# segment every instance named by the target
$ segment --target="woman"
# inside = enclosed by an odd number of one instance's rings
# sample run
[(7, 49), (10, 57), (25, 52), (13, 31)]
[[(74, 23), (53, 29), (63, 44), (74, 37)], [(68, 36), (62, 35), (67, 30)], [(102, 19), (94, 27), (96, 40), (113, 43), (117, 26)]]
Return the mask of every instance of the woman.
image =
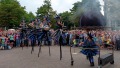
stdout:
[(9, 36), (10, 44), (11, 48), (13, 48), (14, 42), (15, 41), (14, 38), (14, 34), (12, 32)]
[[(90, 66), (94, 66), (94, 60), (93, 56), (96, 56), (98, 54), (98, 50), (96, 49), (82, 49), (81, 53), (82, 53), (87, 56), (88, 60), (89, 58)], [(92, 36), (90, 35), (92, 34), (87, 34), (87, 39), (79, 45), (83, 45), (83, 48), (98, 48), (95, 42), (94, 41)]]
[(20, 35), (18, 31), (15, 33), (15, 38), (16, 42), (15, 40), (16, 44), (16, 47), (19, 47), (20, 45)]

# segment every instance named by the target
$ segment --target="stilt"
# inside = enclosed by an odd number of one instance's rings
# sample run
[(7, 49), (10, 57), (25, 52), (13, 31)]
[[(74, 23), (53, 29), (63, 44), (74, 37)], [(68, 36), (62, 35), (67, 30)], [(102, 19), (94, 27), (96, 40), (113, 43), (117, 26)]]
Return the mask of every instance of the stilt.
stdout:
[(70, 47), (70, 52), (71, 60), (71, 64), (73, 67), (74, 62), (71, 49), (71, 45)]

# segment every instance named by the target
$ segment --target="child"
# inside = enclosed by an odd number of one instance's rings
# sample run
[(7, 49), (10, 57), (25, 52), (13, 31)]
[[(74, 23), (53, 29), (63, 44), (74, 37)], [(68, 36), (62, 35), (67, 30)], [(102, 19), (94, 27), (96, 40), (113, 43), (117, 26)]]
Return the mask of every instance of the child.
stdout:
[(1, 40), (1, 44), (3, 51), (5, 47), (5, 38), (7, 38), (3, 35), (2, 35)]
[(73, 41), (73, 46), (76, 46), (77, 45), (76, 40), (75, 38)]
[(14, 42), (14, 35), (11, 33), (9, 36), (10, 44), (11, 48), (13, 48)]

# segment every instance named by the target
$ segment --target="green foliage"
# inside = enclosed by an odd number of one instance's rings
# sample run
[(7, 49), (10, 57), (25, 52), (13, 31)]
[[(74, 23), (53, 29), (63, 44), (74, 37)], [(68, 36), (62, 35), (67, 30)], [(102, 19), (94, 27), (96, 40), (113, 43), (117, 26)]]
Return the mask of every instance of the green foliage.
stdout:
[(74, 23), (72, 23), (70, 18), (72, 14), (70, 13), (72, 12), (65, 11), (65, 12), (58, 14), (61, 16), (62, 20), (62, 22), (63, 22), (65, 26), (67, 26), (68, 29), (72, 28), (70, 27), (74, 25), (71, 25)]
[(42, 16), (44, 16), (50, 14), (50, 10), (51, 12), (53, 10), (51, 6), (51, 2), (48, 0), (44, 0), (44, 4), (39, 8), (37, 10), (36, 14)]
[[(83, 11), (81, 7), (82, 7), (82, 2), (78, 2), (80, 1), (77, 2), (73, 4), (73, 8), (69, 10), (71, 11), (70, 12), (66, 11), (62, 13), (60, 13), (61, 19), (62, 17), (62, 23), (63, 21), (64, 25), (68, 27), (69, 30), (70, 28), (75, 26), (78, 27), (79, 27), (79, 22), (80, 18), (83, 13)], [(79, 8), (79, 9), (78, 10), (78, 8)]]
[(80, 18), (83, 13), (82, 6), (82, 2), (78, 2), (80, 1), (77, 2), (73, 4), (73, 8), (71, 9), (69, 10), (71, 10), (71, 14), (72, 14), (70, 18), (72, 22), (73, 22), (76, 27), (80, 26), (79, 25), (79, 22)]
[(48, 0), (44, 0), (44, 4), (40, 7), (38, 8), (36, 13), (37, 15), (38, 16), (39, 16), (42, 21), (44, 15), (45, 17), (45, 15), (49, 16), (51, 22), (52, 28), (55, 28), (56, 24), (55, 26), (55, 22), (54, 18), (56, 14), (56, 11), (53, 11), (52, 7), (51, 6), (51, 2)]
[(28, 13), (27, 11), (24, 16), (25, 18), (26, 23), (30, 23), (34, 18), (35, 20), (35, 15), (31, 12)]
[(25, 13), (25, 10), (24, 9), (26, 8), (22, 7), (21, 6), (17, 0), (0, 0), (0, 26), (4, 26), (2, 27), (7, 26), (5, 27), (12, 28), (14, 26), (18, 26), (19, 25), (21, 20)]
[[(30, 22), (31, 21), (37, 17), (37, 18), (41, 18), (39, 19), (43, 20), (43, 16), (47, 15), (48, 16), (49, 16), (51, 22), (52, 28), (55, 28), (56, 26), (56, 22), (54, 18), (56, 15), (56, 10), (55, 12), (51, 6), (51, 1), (49, 0), (44, 0), (44, 4), (38, 8), (36, 12), (37, 16), (35, 17), (35, 15), (31, 12), (29, 12), (29, 13), (25, 11), (25, 7), (22, 7), (18, 1), (16, 0), (0, 0), (0, 26), (3, 26), (10, 27), (10, 28), (14, 26), (18, 26), (23, 19), (25, 19), (26, 22)], [(100, 4), (98, 3), (92, 2), (95, 0), (92, 0), (88, 2), (88, 0), (82, 0), (82, 2), (79, 2), (79, 1), (73, 4), (73, 8), (69, 10), (71, 11), (70, 12), (66, 11), (67, 12), (60, 13), (60, 15), (65, 26), (67, 26), (69, 30), (72, 26), (76, 25), (74, 26), (79, 26), (80, 16), (81, 18), (82, 14), (84, 14), (85, 10), (83, 6), (87, 6), (85, 7), (89, 9), (87, 10), (92, 10), (93, 12), (93, 9), (97, 9), (94, 11), (99, 12), (100, 12)], [(92, 8), (89, 8), (90, 7)]]

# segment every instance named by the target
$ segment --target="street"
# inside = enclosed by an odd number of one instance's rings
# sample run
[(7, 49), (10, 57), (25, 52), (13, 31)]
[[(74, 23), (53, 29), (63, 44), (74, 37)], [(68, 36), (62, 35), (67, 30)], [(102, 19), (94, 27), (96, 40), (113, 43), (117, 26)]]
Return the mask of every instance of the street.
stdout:
[[(31, 47), (24, 47), (22, 51), (22, 48), (14, 48), (11, 50), (1, 50), (0, 53), (0, 68), (97, 68), (98, 64), (97, 65), (98, 61), (98, 56), (93, 57), (95, 58), (95, 65), (94, 67), (90, 67), (89, 61), (85, 58), (87, 57), (82, 54), (78, 52), (81, 50), (79, 48), (75, 48), (75, 52), (73, 47), (72, 49), (72, 53), (76, 53), (78, 54), (73, 54), (74, 64), (75, 65), (71, 66), (70, 48), (67, 46), (62, 46), (62, 54), (63, 52), (62, 60), (60, 60), (60, 51), (59, 46), (51, 46), (51, 56), (49, 56), (49, 50), (48, 46), (42, 46), (42, 53), (41, 51), (39, 59), (38, 57), (38, 47), (35, 47), (35, 49), (32, 55), (31, 52)], [(115, 51), (115, 55), (114, 60), (115, 58), (115, 63), (114, 65), (108, 64), (103, 67), (104, 68), (118, 68), (120, 67), (119, 63), (120, 63), (119, 59), (120, 61), (120, 53), (119, 51)], [(101, 52), (102, 54), (106, 54), (112, 52), (111, 50), (102, 50)]]

